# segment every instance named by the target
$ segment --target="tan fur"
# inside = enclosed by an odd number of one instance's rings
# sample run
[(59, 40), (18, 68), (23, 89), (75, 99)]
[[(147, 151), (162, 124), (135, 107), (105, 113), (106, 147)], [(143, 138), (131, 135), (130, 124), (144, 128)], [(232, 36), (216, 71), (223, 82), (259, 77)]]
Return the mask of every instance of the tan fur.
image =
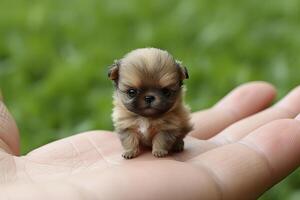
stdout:
[[(147, 83), (161, 85), (165, 86), (171, 84), (175, 84), (178, 79), (178, 75), (177, 71), (174, 71), (174, 61), (172, 57), (165, 51), (152, 48), (146, 48), (144, 49), (139, 49), (131, 52), (124, 57), (121, 62), (122, 66), (119, 72), (119, 80), (120, 86), (128, 85), (138, 87), (143, 83)], [(136, 58), (139, 57), (139, 59)], [(144, 75), (147, 74), (147, 76)]]
[[(134, 158), (139, 152), (139, 145), (152, 146), (152, 153), (158, 157), (166, 156), (170, 150), (179, 151), (183, 149), (183, 142), (182, 140), (185, 136), (192, 128), (190, 121), (190, 112), (188, 107), (184, 105), (183, 100), (184, 90), (182, 89), (172, 108), (157, 118), (144, 117), (130, 111), (124, 106), (117, 92), (114, 93), (114, 107), (112, 117), (116, 131), (120, 136), (121, 141), (125, 151), (122, 157), (129, 158)], [(128, 86), (138, 88), (144, 84), (148, 84), (152, 86), (156, 85), (162, 87), (178, 84), (182, 76), (175, 65), (175, 61), (169, 53), (165, 51), (153, 48), (145, 48), (132, 51), (121, 60), (121, 66), (118, 70), (118, 86), (120, 90), (125, 90)]]

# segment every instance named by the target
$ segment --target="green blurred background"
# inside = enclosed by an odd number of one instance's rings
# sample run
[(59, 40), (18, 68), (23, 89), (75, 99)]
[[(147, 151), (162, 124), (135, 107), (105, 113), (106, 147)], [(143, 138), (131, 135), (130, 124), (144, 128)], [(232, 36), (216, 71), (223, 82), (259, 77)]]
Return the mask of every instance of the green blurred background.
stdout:
[[(230, 0), (188, 0), (184, 1), (158, 0), (147, 1), (133, 0), (122, 1), (76, 0), (0, 0), (0, 86), (4, 93), (7, 105), (16, 119), (21, 132), (22, 152), (26, 153), (34, 148), (57, 139), (86, 130), (97, 129), (113, 129), (110, 115), (112, 107), (111, 101), (112, 85), (107, 78), (107, 68), (113, 60), (136, 48), (151, 46), (166, 49), (188, 66), (191, 78), (187, 82), (188, 91), (187, 100), (194, 111), (211, 106), (220, 98), (237, 85), (254, 80), (263, 80), (271, 82), (278, 88), (279, 98), (300, 83), (300, 0), (250, 0), (246, 1)], [(266, 200), (299, 199), (300, 172), (298, 171), (265, 194), (261, 199)]]

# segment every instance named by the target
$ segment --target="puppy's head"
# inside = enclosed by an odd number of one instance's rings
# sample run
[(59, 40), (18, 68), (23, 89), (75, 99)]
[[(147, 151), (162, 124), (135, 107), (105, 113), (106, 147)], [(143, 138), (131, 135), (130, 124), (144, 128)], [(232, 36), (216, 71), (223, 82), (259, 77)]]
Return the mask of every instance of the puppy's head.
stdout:
[(130, 111), (145, 117), (158, 117), (175, 106), (178, 101), (181, 100), (182, 82), (183, 80), (188, 78), (188, 74), (186, 68), (182, 66), (179, 62), (175, 61), (171, 55), (166, 51), (153, 48), (145, 48), (132, 51), (120, 60), (115, 62), (111, 67), (108, 74), (109, 78), (115, 82), (116, 90), (116, 98)]

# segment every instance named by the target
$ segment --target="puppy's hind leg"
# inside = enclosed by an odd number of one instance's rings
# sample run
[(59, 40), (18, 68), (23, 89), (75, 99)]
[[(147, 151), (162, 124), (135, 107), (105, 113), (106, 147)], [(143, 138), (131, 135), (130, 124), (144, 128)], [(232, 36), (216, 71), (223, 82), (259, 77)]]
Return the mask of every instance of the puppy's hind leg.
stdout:
[(174, 144), (173, 143), (172, 150), (174, 152), (179, 152), (183, 151), (184, 147), (184, 143), (183, 138), (178, 138)]
[(130, 159), (138, 156), (138, 155), (140, 151), (139, 143), (139, 139), (138, 134), (127, 131), (125, 132), (119, 133), (119, 135), (122, 145), (124, 149), (124, 151), (122, 155), (125, 159)]

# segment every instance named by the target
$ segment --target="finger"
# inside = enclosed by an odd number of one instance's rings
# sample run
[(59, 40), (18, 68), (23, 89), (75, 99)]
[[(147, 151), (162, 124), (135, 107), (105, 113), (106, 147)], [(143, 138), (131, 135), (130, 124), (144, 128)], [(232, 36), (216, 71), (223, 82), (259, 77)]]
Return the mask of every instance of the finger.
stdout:
[(9, 153), (14, 153), (12, 154), (18, 155), (19, 153), (19, 133), (16, 124), (14, 120), (7, 109), (2, 100), (2, 96), (0, 95), (0, 143), (0, 148)]
[(230, 126), (220, 133), (216, 137), (212, 138), (212, 141), (223, 144), (235, 142), (246, 136), (247, 134), (267, 123), (277, 119), (294, 118), (300, 111), (300, 86), (290, 92), (287, 96), (270, 108), (261, 112), (244, 119)]
[(218, 133), (231, 124), (237, 121), (255, 113), (265, 108), (270, 105), (276, 94), (274, 87), (268, 83), (264, 82), (251, 82), (238, 87), (231, 92), (220, 101), (212, 108), (204, 111), (197, 112), (192, 115), (192, 121), (194, 125), (194, 130), (190, 134), (190, 135), (200, 139), (207, 139), (212, 137)]
[(299, 166), (300, 162), (300, 122), (292, 119), (285, 119), (272, 122), (256, 130), (239, 142), (233, 144), (225, 145), (203, 154), (194, 159), (188, 161), (206, 171), (213, 176), (218, 187), (223, 195), (223, 199), (255, 199), (272, 186), (281, 180)]

